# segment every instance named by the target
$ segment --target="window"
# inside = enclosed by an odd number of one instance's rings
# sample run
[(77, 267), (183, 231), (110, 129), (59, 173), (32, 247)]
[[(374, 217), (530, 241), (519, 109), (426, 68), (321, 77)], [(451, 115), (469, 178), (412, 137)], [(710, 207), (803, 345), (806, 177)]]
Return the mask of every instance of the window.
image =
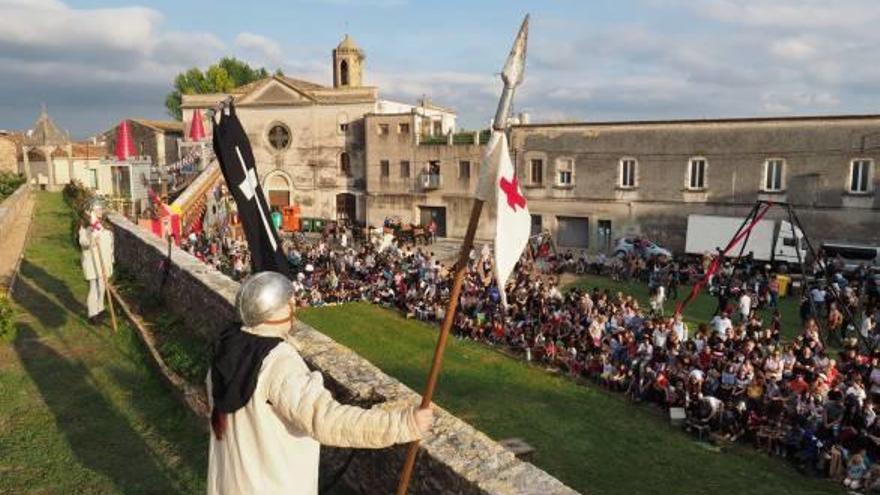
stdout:
[(384, 179), (388, 178), (390, 174), (390, 164), (388, 160), (380, 160), (380, 177)]
[(98, 182), (97, 169), (86, 169), (87, 177), (87, 185), (92, 189), (98, 189)]
[(433, 124), (433, 135), (436, 136), (440, 136), (443, 134), (442, 125), (442, 121), (434, 121)]
[(542, 184), (543, 180), (543, 159), (531, 159), (530, 164), (529, 179), (532, 184), (538, 185)]
[(625, 158), (620, 161), (619, 183), (621, 188), (632, 188), (636, 187), (637, 161), (631, 158)]
[(270, 127), (267, 137), (268, 141), (272, 148), (278, 151), (281, 151), (287, 148), (290, 144), (291, 138), (290, 131), (284, 124), (276, 124)]
[(688, 173), (688, 188), (691, 189), (698, 190), (705, 189), (706, 185), (706, 171), (707, 163), (706, 158), (692, 158), (689, 160)]
[(377, 130), (379, 135), (388, 135), (389, 133), (389, 124), (378, 124)]
[(432, 175), (439, 175), (440, 173), (440, 161), (438, 160), (432, 160), (428, 162), (428, 173)]
[(352, 175), (350, 160), (350, 158), (347, 152), (342, 152), (339, 159), (340, 165), (340, 171), (344, 176), (349, 177)]
[(349, 68), (347, 60), (342, 60), (340, 64), (340, 86), (349, 86)]
[(771, 192), (783, 191), (783, 185), (784, 159), (769, 159), (765, 161), (764, 184), (764, 190)]
[(398, 133), (401, 134), (409, 134), (410, 132), (410, 124), (408, 123), (399, 123), (398, 126)]
[(557, 185), (564, 186), (569, 186), (573, 184), (574, 163), (574, 159), (561, 159), (557, 161)]
[(345, 133), (347, 132), (349, 127), (348, 123), (343, 123), (339, 124), (339, 129), (341, 133)]
[(131, 169), (127, 166), (111, 166), (112, 188), (114, 198), (115, 197), (131, 198)]
[(598, 226), (597, 230), (598, 238), (599, 248), (606, 251), (610, 251), (612, 242), (612, 220), (599, 220), (598, 222)]
[(870, 185), (873, 160), (867, 159), (857, 159), (851, 161), (850, 180), (850, 185), (849, 190), (853, 193), (865, 193), (870, 192), (871, 188)]
[(469, 182), (471, 174), (471, 167), (470, 161), (459, 161), (459, 168), (458, 175), (459, 179), (465, 182)]
[(408, 161), (401, 161), (400, 164), (400, 178), (401, 178), (405, 179), (410, 178), (411, 174), (410, 169), (410, 162)]
[(536, 236), (541, 234), (543, 230), (543, 221), (541, 215), (530, 214), (531, 219), (530, 236)]

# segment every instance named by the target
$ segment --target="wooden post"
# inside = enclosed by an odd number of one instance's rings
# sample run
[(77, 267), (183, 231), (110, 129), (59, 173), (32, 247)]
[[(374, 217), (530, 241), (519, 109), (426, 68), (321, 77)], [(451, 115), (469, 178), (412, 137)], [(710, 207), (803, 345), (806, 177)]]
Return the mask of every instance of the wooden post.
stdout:
[[(489, 149), (484, 160), (477, 194), (475, 196), (466, 232), (455, 268), (452, 289), (438, 338), (427, 383), (422, 397), (421, 408), (426, 408), (430, 406), (440, 373), (447, 340), (453, 323), (459, 300), (464, 277), (468, 268), (469, 254), (473, 247), (476, 230), (485, 200), (485, 195), (490, 183), (483, 184), (483, 178), (493, 177), (493, 171), (487, 170), (491, 165), (491, 154), (493, 150)], [(522, 80), (526, 49), (529, 17), (526, 14), (501, 74), (505, 86), (500, 99), (493, 125), (493, 132), (504, 132), (515, 88)], [(406, 495), (419, 447), (419, 441), (410, 443), (396, 493), (398, 495)], [(503, 291), (505, 287), (498, 287)]]
[[(455, 269), (452, 289), (450, 295), (450, 300), (447, 306), (434, 354), (432, 364), (420, 407), (425, 408), (431, 404), (441, 368), (447, 340), (453, 323), (459, 300), (464, 277), (467, 271), (470, 251), (473, 247), (475, 235), (484, 201), (475, 197), (465, 237), (461, 247)], [(406, 495), (419, 447), (419, 441), (410, 443), (397, 490), (397, 495)]]
[(98, 261), (100, 273), (104, 284), (105, 293), (107, 300), (111, 317), (112, 328), (115, 334), (118, 330), (117, 323), (111, 290), (112, 288), (106, 275), (101, 248), (96, 236), (92, 235), (92, 243), (95, 250), (93, 253), (93, 261), (94, 259), (94, 253), (97, 252)]

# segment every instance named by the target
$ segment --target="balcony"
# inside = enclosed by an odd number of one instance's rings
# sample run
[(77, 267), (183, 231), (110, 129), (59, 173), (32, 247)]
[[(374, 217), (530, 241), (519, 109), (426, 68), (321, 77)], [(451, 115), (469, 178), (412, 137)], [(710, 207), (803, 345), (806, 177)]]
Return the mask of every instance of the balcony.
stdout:
[(420, 182), (422, 190), (435, 190), (440, 188), (442, 183), (440, 174), (430, 173), (423, 173), (420, 177)]

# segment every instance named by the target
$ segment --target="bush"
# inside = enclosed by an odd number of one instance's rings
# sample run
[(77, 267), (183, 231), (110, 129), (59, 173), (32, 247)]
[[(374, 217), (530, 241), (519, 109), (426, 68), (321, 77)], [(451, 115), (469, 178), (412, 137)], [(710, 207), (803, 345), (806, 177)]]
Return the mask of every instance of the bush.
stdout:
[(13, 193), (19, 186), (25, 182), (25, 178), (18, 174), (10, 172), (0, 172), (0, 200), (4, 199)]
[(90, 201), (93, 196), (92, 191), (85, 187), (81, 182), (75, 180), (65, 185), (62, 192), (64, 200), (74, 211), (76, 215), (80, 215), (85, 208), (86, 204)]
[(1, 341), (10, 336), (14, 327), (15, 313), (12, 307), (11, 301), (4, 295), (0, 295), (0, 341)]

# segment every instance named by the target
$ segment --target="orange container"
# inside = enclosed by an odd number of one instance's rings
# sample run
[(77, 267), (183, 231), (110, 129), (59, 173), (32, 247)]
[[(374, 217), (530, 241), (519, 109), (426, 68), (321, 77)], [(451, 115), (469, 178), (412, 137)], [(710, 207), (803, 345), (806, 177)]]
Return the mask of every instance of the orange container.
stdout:
[(282, 230), (294, 232), (301, 230), (301, 226), (300, 207), (297, 205), (282, 208)]

